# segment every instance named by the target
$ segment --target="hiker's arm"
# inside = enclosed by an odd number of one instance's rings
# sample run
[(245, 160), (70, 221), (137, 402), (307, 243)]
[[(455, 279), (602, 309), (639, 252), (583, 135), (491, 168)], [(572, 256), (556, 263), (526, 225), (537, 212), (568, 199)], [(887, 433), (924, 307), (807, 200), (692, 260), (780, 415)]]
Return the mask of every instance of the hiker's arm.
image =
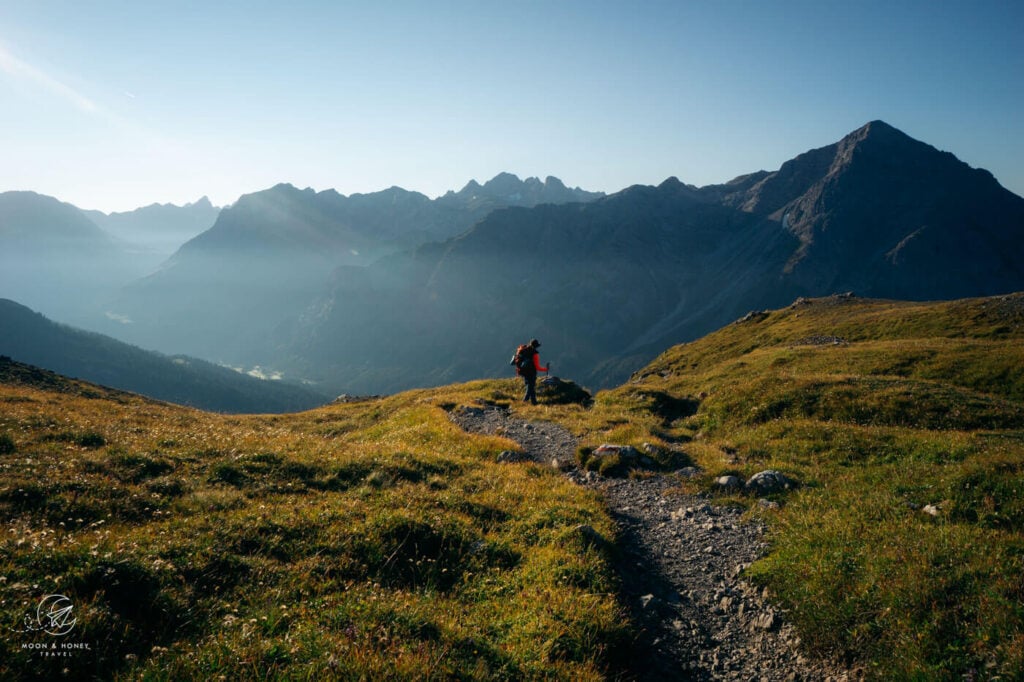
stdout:
[(539, 372), (548, 372), (550, 364), (548, 367), (541, 367), (539, 359), (539, 353), (535, 353), (533, 356), (534, 360), (534, 365), (535, 369)]

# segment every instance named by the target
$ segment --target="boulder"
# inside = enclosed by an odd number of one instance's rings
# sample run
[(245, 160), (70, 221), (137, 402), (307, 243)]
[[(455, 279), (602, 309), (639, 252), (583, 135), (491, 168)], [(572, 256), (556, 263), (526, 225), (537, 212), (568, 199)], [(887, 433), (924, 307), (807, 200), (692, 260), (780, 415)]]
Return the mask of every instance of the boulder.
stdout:
[(592, 401), (592, 395), (574, 382), (561, 379), (554, 376), (542, 378), (538, 383), (537, 388), (538, 397), (546, 404), (572, 404), (589, 405)]
[(593, 456), (600, 457), (617, 456), (625, 463), (632, 463), (639, 459), (640, 454), (636, 448), (626, 445), (602, 444), (592, 452)]
[(731, 475), (724, 476), (721, 476), (716, 479), (715, 484), (717, 487), (728, 490), (734, 490), (739, 489), (742, 485), (741, 479), (739, 477)]
[(744, 487), (748, 492), (759, 495), (767, 495), (781, 492), (791, 489), (795, 483), (780, 472), (773, 470), (767, 470), (758, 473), (751, 477), (746, 483)]

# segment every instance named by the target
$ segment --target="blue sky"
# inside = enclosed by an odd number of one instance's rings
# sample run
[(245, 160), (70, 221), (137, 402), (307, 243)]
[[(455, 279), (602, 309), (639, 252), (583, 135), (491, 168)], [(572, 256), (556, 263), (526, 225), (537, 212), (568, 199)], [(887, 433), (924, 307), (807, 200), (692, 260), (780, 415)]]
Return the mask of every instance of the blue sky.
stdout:
[(570, 185), (611, 193), (632, 184), (656, 184), (670, 176), (700, 186), (761, 169), (772, 170), (802, 151), (832, 143), (870, 120), (880, 119), (975, 166), (989, 169), (1005, 187), (1024, 196), (1024, 4), (1018, 1), (677, 1), (359, 2), (0, 1), (0, 191), (28, 188), (90, 209), (124, 210), (155, 202), (186, 203), (206, 194), (218, 205), (282, 181), (350, 194), (400, 186), (434, 196), (507, 170), (522, 177), (555, 175)]

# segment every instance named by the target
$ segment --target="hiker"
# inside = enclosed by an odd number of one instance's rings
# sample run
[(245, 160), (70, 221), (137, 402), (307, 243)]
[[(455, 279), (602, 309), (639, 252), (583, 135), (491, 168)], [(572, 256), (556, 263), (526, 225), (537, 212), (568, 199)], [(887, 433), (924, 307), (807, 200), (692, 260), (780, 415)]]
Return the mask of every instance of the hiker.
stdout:
[(538, 349), (541, 344), (537, 339), (533, 339), (527, 344), (519, 347), (513, 359), (513, 363), (516, 367), (517, 373), (524, 379), (525, 389), (524, 402), (530, 401), (533, 405), (537, 405), (536, 392), (536, 382), (538, 372), (550, 372), (550, 361), (546, 367), (540, 366)]

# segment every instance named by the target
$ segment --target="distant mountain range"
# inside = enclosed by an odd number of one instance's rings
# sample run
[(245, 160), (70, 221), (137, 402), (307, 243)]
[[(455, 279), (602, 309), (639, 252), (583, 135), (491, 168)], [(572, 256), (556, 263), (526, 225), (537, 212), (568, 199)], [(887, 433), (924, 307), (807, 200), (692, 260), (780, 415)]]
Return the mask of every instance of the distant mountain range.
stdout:
[(211, 226), (219, 210), (206, 199), (185, 206), (155, 205), (130, 212), (107, 214), (96, 211), (85, 211), (51, 197), (31, 192), (0, 192), (0, 296), (17, 300), (61, 320), (95, 326), (101, 318), (106, 305), (124, 285), (152, 272), (183, 243)]
[(140, 349), (104, 336), (55, 323), (25, 307), (10, 300), (0, 299), (0, 354), (20, 362), (48, 369), (69, 376), (167, 401), (213, 411), (236, 413), (292, 412), (311, 408), (328, 402), (327, 397), (305, 388), (277, 381), (262, 380), (197, 359), (180, 356), (171, 357)]
[(146, 273), (134, 265), (130, 256), (123, 246), (101, 229), (76, 207), (52, 198), (30, 192), (0, 192), (0, 296), (16, 299), (62, 319), (80, 320), (97, 314), (98, 301), (110, 297), (121, 285)]
[(278, 359), (278, 350), (271, 344), (283, 325), (288, 325), (325, 291), (337, 267), (366, 266), (383, 257), (462, 234), (495, 209), (510, 206), (535, 206), (542, 202), (587, 202), (604, 195), (567, 187), (556, 178), (522, 180), (504, 172), (482, 185), (472, 181), (462, 189), (432, 200), (422, 194), (395, 187), (379, 192), (344, 196), (332, 190), (317, 192), (285, 184), (241, 197), (235, 205), (222, 211), (212, 228), (186, 243), (160, 271), (130, 286), (111, 306), (118, 318), (132, 322), (121, 329), (110, 326), (109, 331), (132, 342), (170, 352), (183, 352), (233, 363), (259, 363), (268, 358)]
[(135, 259), (144, 261), (139, 265), (148, 274), (174, 253), (181, 245), (212, 227), (221, 209), (213, 205), (205, 195), (198, 201), (181, 206), (170, 204), (154, 204), (131, 211), (106, 214), (99, 211), (84, 211), (85, 215), (99, 227), (119, 241), (130, 251)]
[(723, 185), (695, 188), (672, 178), (657, 187), (636, 186), (591, 203), (494, 211), (465, 235), (357, 269), (339, 269), (330, 291), (291, 326), (282, 357), (301, 359), (300, 371), (353, 391), (386, 390), (501, 374), (514, 345), (535, 336), (544, 341), (543, 356), (554, 360), (556, 371), (596, 388), (617, 384), (665, 348), (698, 337), (755, 309), (783, 306), (802, 296), (816, 296), (851, 290), (863, 296), (923, 300), (989, 295), (1024, 290), (1024, 200), (1001, 187), (987, 171), (975, 169), (877, 120), (829, 146), (802, 154), (774, 172), (758, 172)]
[[(697, 338), (755, 309), (781, 307), (802, 296), (822, 296), (849, 290), (863, 296), (923, 300), (984, 296), (1024, 290), (1024, 200), (1000, 186), (995, 178), (880, 121), (873, 121), (833, 144), (801, 154), (774, 171), (759, 171), (720, 185), (695, 187), (670, 178), (658, 186), (634, 186), (609, 196), (568, 188), (556, 178), (522, 180), (507, 173), (434, 199), (395, 187), (376, 193), (349, 196), (282, 185), (248, 195), (218, 213), (212, 227), (187, 242), (155, 272), (105, 299), (102, 310), (115, 320), (102, 330), (141, 346), (243, 366), (259, 365), (318, 382), (326, 393), (378, 393), (507, 373), (512, 348), (533, 336), (543, 339), (542, 359), (554, 361), (556, 372), (595, 388), (617, 384), (669, 346)], [(61, 268), (49, 262), (59, 292), (74, 280), (56, 280)], [(101, 245), (97, 236), (95, 257), (118, 246)]]

